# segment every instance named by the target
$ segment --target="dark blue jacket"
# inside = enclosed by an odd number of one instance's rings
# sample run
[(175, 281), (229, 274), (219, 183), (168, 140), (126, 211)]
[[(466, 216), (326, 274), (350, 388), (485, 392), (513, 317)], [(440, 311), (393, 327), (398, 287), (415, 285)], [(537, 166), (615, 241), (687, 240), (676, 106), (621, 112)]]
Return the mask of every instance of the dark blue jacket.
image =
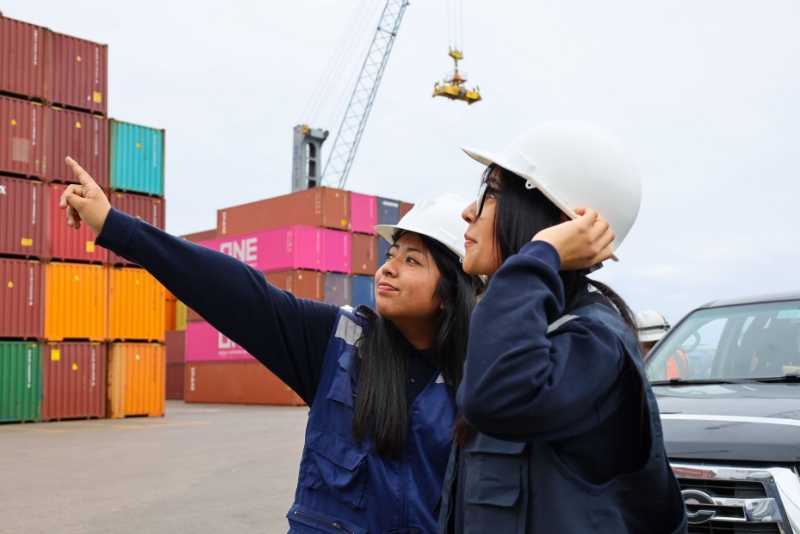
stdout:
[(593, 295), (565, 317), (563, 284), (559, 275), (560, 261), (554, 248), (543, 242), (529, 243), (499, 269), (473, 315), (465, 375), (456, 399), (466, 419), (479, 433), (462, 452), (453, 454), (446, 479), (440, 528), (453, 526), (455, 532), (487, 532), (492, 530), (513, 533), (594, 532), (678, 533), (687, 531), (682, 498), (664, 450), (657, 405), (644, 375), (635, 336), (601, 296)]
[(96, 243), (144, 267), (180, 300), (202, 315), (211, 325), (253, 355), (303, 398), (311, 406), (294, 507), (289, 512), (291, 532), (428, 533), (436, 531), (436, 518), (433, 511), (438, 501), (448, 455), (455, 408), (426, 351), (415, 351), (411, 346), (403, 347), (409, 360), (409, 382), (406, 392), (410, 408), (408, 435), (403, 457), (395, 461), (370, 452), (371, 441), (356, 446), (351, 435), (353, 395), (357, 395), (357, 365), (349, 365), (356, 352), (354, 344), (367, 322), (330, 304), (299, 299), (268, 284), (260, 272), (231, 257), (175, 237), (112, 209)]

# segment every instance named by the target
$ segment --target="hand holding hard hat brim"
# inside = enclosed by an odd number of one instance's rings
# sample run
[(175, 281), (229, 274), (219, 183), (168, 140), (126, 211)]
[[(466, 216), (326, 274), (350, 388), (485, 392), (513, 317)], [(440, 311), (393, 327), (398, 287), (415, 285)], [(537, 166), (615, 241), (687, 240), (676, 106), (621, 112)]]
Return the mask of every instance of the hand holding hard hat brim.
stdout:
[(612, 256), (612, 243), (615, 237), (607, 221), (596, 212), (589, 208), (578, 207), (575, 210), (579, 218), (550, 227), (536, 234), (533, 239), (548, 242), (557, 250), (561, 259), (561, 270), (575, 270), (586, 269), (603, 262)]

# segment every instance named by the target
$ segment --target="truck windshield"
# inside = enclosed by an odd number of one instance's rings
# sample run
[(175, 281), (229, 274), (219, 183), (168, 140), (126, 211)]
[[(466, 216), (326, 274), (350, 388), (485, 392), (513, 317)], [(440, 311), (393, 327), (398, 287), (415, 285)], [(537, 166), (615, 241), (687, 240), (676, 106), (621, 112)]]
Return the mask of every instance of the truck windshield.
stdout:
[(651, 382), (668, 381), (678, 379), (682, 381), (705, 380), (754, 380), (800, 374), (800, 301), (783, 302), (723, 307), (697, 311), (681, 322), (651, 354), (648, 358), (647, 375)]

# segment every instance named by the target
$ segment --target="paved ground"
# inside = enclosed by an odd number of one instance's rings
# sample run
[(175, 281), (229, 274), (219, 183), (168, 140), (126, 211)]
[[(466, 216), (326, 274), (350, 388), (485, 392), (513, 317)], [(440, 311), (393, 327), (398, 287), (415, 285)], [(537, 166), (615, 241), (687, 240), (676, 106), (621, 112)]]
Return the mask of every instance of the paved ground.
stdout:
[(0, 533), (225, 533), (229, 532), (285, 533), (289, 527), (284, 515), (292, 503), (308, 408), (184, 404), (180, 401), (168, 401), (166, 418), (132, 418), (121, 420), (72, 421), (57, 423), (0, 425)]

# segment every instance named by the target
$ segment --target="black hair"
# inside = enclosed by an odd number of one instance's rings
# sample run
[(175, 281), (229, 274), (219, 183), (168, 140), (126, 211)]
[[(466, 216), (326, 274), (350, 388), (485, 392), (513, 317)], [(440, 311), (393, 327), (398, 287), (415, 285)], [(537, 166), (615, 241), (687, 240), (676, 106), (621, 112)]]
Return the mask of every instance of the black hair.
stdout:
[[(406, 398), (407, 358), (402, 349), (405, 339), (390, 319), (379, 315), (366, 306), (361, 306), (355, 311), (372, 323), (358, 343), (359, 351), (358, 389), (355, 404), (351, 433), (359, 445), (370, 435), (373, 439), (373, 447), (376, 452), (397, 457), (402, 455), (406, 439), (409, 409)], [(418, 234), (422, 240), (426, 250), (441, 274), (434, 293), (443, 306), (438, 318), (438, 327), (433, 363), (442, 376), (452, 398), (462, 378), (466, 353), (470, 317), (477, 300), (476, 296), (482, 285), (479, 278), (466, 274), (457, 255), (436, 240)], [(393, 242), (397, 241), (405, 232), (401, 230), (394, 234)]]

